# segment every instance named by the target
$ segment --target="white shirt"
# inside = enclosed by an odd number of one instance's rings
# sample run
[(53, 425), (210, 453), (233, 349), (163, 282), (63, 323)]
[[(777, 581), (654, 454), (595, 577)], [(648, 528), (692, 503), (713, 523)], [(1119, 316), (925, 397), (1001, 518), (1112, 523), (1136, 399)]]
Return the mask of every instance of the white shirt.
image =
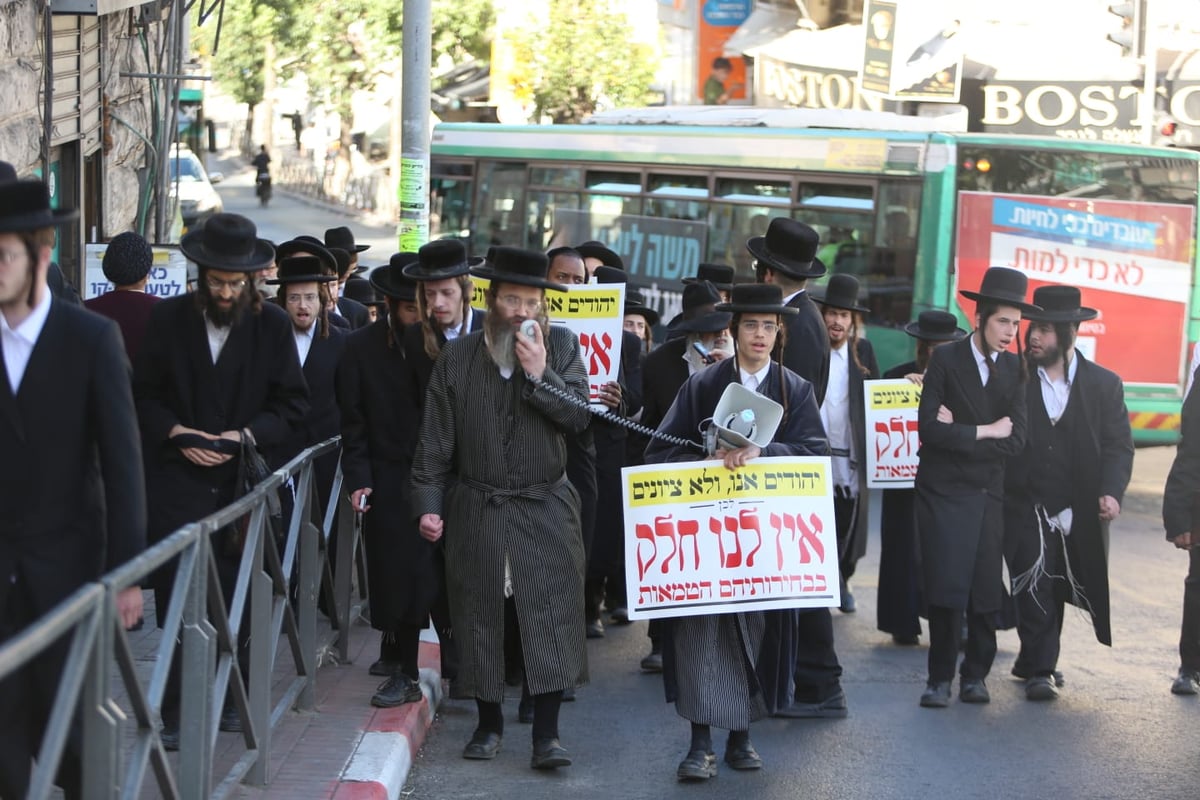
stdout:
[(14, 328), (10, 328), (6, 317), (0, 312), (0, 339), (10, 387), (14, 396), (18, 393), (21, 382), (33, 349), (48, 317), (52, 301), (50, 290), (44, 289), (42, 299), (26, 318)]
[(448, 342), (453, 340), (464, 334), (469, 319), (469, 315), (465, 315), (459, 326), (456, 328), (447, 328), (443, 330), (443, 334)]
[(792, 299), (805, 292), (806, 290), (802, 289), (787, 295), (783, 299), (782, 303), (785, 307), (790, 303)]
[(770, 367), (769, 361), (762, 369), (754, 373), (750, 373), (739, 367), (740, 379), (743, 386), (748, 389), (761, 393), (761, 388), (766, 381)]
[(208, 342), (213, 363), (216, 364), (220, 354), (230, 333), (231, 326), (221, 327), (217, 327), (205, 313), (205, 324)]
[(306, 330), (301, 330), (293, 326), (293, 333), (297, 349), (300, 364), (303, 366), (309, 353), (314, 340), (317, 327), (316, 321)]
[(1078, 358), (1073, 357), (1068, 365), (1066, 377), (1056, 381), (1051, 379), (1045, 369), (1040, 366), (1037, 370), (1044, 406), (1052, 424), (1056, 424), (1065, 412), (1074, 378), (1077, 370)]
[[(840, 348), (831, 349), (829, 374), (826, 392), (820, 410), (821, 419), (826, 431), (831, 450), (845, 452), (851, 451), (851, 439), (849, 399), (849, 347), (844, 343)], [(832, 456), (832, 473), (834, 485), (849, 489), (853, 495), (857, 493), (857, 483), (856, 472), (848, 455), (836, 455)]]
[[(978, 347), (976, 341), (976, 337), (974, 333), (969, 336), (971, 347), (979, 372), (982, 385), (986, 387), (990, 374), (990, 370), (986, 362), (985, 357)], [(998, 353), (993, 352), (989, 356), (994, 365), (997, 361)]]

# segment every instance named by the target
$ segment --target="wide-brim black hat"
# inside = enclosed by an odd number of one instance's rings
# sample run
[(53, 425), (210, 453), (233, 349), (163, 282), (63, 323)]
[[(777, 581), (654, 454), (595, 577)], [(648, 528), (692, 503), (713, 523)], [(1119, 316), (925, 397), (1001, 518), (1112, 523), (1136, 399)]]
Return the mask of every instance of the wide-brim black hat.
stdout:
[(967, 336), (969, 332), (957, 326), (957, 320), (954, 315), (948, 312), (936, 310), (927, 310), (920, 313), (917, 321), (909, 323), (903, 328), (908, 335), (920, 340), (934, 342), (958, 341)]
[(826, 267), (816, 255), (820, 241), (819, 233), (805, 223), (785, 217), (778, 217), (771, 220), (765, 235), (750, 238), (746, 243), (746, 247), (759, 263), (796, 279), (806, 279), (820, 277), (826, 273)]
[(1024, 313), (1041, 311), (1037, 305), (1027, 302), (1025, 298), (1028, 282), (1024, 273), (1008, 267), (993, 266), (987, 269), (978, 291), (960, 290), (959, 294), (968, 299), (978, 302), (990, 302), (1014, 307), (1019, 309)]
[(681, 315), (673, 319), (669, 327), (672, 331), (688, 333), (708, 333), (728, 330), (732, 321), (732, 313), (716, 310), (702, 313), (690, 318), (685, 318)]
[(370, 245), (360, 245), (356, 244), (353, 232), (347, 227), (343, 226), (327, 229), (324, 235), (324, 243), (326, 247), (332, 247), (344, 250), (348, 252), (362, 252), (369, 249)]
[(707, 263), (698, 264), (696, 275), (683, 279), (682, 283), (686, 285), (699, 281), (706, 280), (722, 291), (729, 291), (733, 286), (735, 271), (733, 267), (725, 264)]
[(15, 180), (5, 184), (0, 194), (0, 233), (17, 233), (58, 226), (76, 220), (79, 215), (76, 209), (51, 209), (49, 189), (45, 182), (34, 180)]
[(625, 266), (622, 257), (614, 251), (599, 241), (591, 240), (583, 243), (574, 248), (583, 258), (594, 258), (600, 261), (604, 265), (623, 270)]
[(466, 248), (459, 239), (440, 239), (425, 244), (418, 250), (417, 259), (406, 266), (404, 274), (415, 281), (434, 281), (457, 277), (469, 274), (472, 268), (485, 263), (483, 258), (468, 258)]
[(323, 263), (319, 257), (310, 255), (301, 255), (277, 259), (278, 268), (276, 276), (265, 282), (271, 285), (279, 285), (310, 282), (325, 283), (337, 280), (336, 276), (330, 275), (323, 271)]
[(653, 326), (657, 324), (661, 317), (657, 310), (646, 305), (644, 297), (638, 290), (627, 290), (624, 308), (625, 315), (636, 314), (641, 316), (645, 319), (647, 326)]
[(489, 259), (481, 266), (473, 267), (470, 271), (473, 276), (489, 280), (493, 283), (509, 283), (535, 287), (555, 291), (567, 291), (565, 286), (549, 281), (546, 277), (548, 266), (548, 260), (544, 253), (507, 246), (496, 246)]
[(593, 275), (597, 284), (620, 284), (628, 282), (628, 275), (622, 270), (604, 265), (595, 268)]
[(1077, 287), (1061, 285), (1049, 285), (1037, 288), (1033, 294), (1033, 303), (1041, 310), (1024, 313), (1027, 320), (1054, 323), (1065, 323), (1079, 322), (1095, 319), (1099, 314), (1099, 310), (1081, 306), (1081, 293)]
[(388, 297), (415, 303), (418, 281), (408, 275), (407, 268), (417, 262), (418, 254), (410, 252), (392, 254), (388, 264), (377, 267), (371, 273), (369, 277), (370, 284), (375, 290)]
[(335, 277), (337, 276), (338, 263), (333, 254), (318, 240), (313, 237), (301, 236), (277, 245), (275, 249), (277, 263), (285, 259), (297, 256), (308, 256), (315, 257), (320, 261), (322, 270)]
[(783, 302), (782, 288), (774, 284), (739, 284), (732, 287), (730, 301), (715, 305), (716, 312), (779, 314), (783, 315), (795, 315), (799, 313), (798, 309), (786, 306)]
[(854, 276), (846, 274), (836, 274), (831, 276), (823, 292), (818, 296), (814, 293), (813, 300), (822, 305), (855, 312), (868, 312), (869, 309), (859, 304), (858, 299), (860, 284)]
[(383, 307), (387, 304), (368, 279), (358, 281), (350, 281), (340, 290), (340, 295), (356, 301), (366, 306)]
[(269, 268), (275, 261), (275, 249), (269, 241), (257, 237), (257, 229), (253, 222), (245, 217), (237, 214), (222, 212), (212, 216), (201, 229), (189, 233), (183, 236), (180, 243), (180, 249), (184, 256), (201, 267), (233, 272), (253, 272)]

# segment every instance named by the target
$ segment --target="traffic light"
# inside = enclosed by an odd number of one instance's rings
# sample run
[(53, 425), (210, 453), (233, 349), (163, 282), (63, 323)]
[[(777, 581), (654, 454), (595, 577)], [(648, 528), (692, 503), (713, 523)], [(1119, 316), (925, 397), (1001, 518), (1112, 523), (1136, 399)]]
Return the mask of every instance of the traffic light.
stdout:
[(1145, 38), (1146, 0), (1133, 0), (1135, 1), (1109, 5), (1108, 12), (1122, 19), (1122, 25), (1120, 30), (1108, 35), (1107, 40), (1121, 47), (1123, 56), (1137, 59), (1143, 57)]

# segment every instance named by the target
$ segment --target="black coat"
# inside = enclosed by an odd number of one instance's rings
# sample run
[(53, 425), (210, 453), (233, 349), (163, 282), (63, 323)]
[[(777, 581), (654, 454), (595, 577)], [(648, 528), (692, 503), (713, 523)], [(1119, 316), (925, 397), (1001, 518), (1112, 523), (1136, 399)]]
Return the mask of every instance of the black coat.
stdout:
[(368, 310), (366, 306), (358, 301), (348, 297), (340, 296), (337, 302), (337, 315), (345, 319), (349, 324), (350, 330), (357, 330), (371, 324)]
[(162, 300), (153, 309), (134, 374), (133, 389), (139, 417), (149, 500), (149, 537), (152, 542), (221, 508), (235, 496), (237, 458), (215, 467), (200, 467), (187, 460), (167, 436), (176, 423), (212, 434), (249, 428), (260, 451), (267, 452), (284, 444), (309, 411), (308, 391), (298, 359), (290, 319), (280, 307), (265, 303), (258, 314), (247, 312), (231, 329), (215, 366), (212, 360), (204, 319), (192, 294)]
[(1182, 407), (1181, 424), (1181, 439), (1164, 488), (1162, 508), (1163, 521), (1167, 540), (1172, 540), (1184, 533), (1193, 533), (1193, 542), (1200, 523), (1197, 502), (1200, 497), (1200, 393), (1194, 389), (1188, 392)]
[[(1076, 351), (1078, 362), (1075, 378), (1071, 385), (1068, 406), (1074, 417), (1071, 473), (1061, 477), (1070, 482), (1073, 516), (1070, 535), (1065, 538), (1067, 556), (1074, 578), (1079, 582), (1091, 612), (1095, 634), (1100, 642), (1111, 645), (1108, 573), (1107, 567), (1109, 523), (1099, 519), (1098, 501), (1101, 496), (1113, 496), (1120, 504), (1131, 476), (1134, 448), (1122, 381), (1116, 374), (1088, 360)], [(1006, 519), (1006, 537), (1038, 535), (1032, 508), (1039, 498), (1038, 487), (1032, 485), (1033, 461), (1041, 456), (1038, 442), (1030, 441), (1021, 453), (1009, 460), (1006, 470)], [(1028, 419), (1047, 415), (1040, 387), (1032, 377), (1027, 392)], [(1056, 580), (1056, 588), (1064, 592), (1064, 600), (1073, 601), (1066, 583)]]
[(439, 586), (434, 564), (434, 545), (420, 537), (411, 508), (410, 474), (420, 420), (420, 396), (404, 351), (391, 337), (386, 317), (348, 336), (337, 375), (337, 394), (341, 411), (343, 487), (348, 495), (364, 487), (373, 489), (364, 522), (372, 627), (387, 632), (402, 624), (424, 626)]
[[(982, 385), (969, 337), (934, 349), (925, 375), (919, 410), (920, 459), (915, 482), (917, 514), (926, 602), (933, 607), (966, 608), (970, 597), (978, 614), (1001, 610), (1004, 593), (1002, 582), (1004, 469), (1006, 460), (1023, 449), (1026, 437), (1026, 383), (1021, 379), (1019, 357), (1007, 352), (999, 354), (986, 388)], [(1008, 438), (976, 440), (976, 426), (991, 423), (1007, 415), (1014, 424)], [(937, 422), (937, 412), (943, 404), (953, 413), (954, 423)]]
[(802, 291), (786, 303), (788, 307), (799, 309), (799, 314), (782, 317), (787, 332), (781, 359), (782, 364), (813, 385), (818, 406), (823, 401), (828, 381), (830, 348), (827, 330), (819, 308), (806, 291)]
[(0, 523), (0, 618), (5, 618), (8, 594), (16, 578), (24, 588), (29, 622), (52, 607), (81, 586), (143, 552), (146, 541), (146, 498), (137, 422), (129, 380), (129, 366), (115, 322), (55, 299), (31, 355), (15, 398), (12, 392), (0, 347)]
[(687, 342), (687, 337), (680, 337), (667, 341), (645, 356), (642, 368), (643, 378), (643, 411), (641, 420), (644, 425), (651, 428), (657, 428), (670, 408), (681, 386), (688, 380), (690, 373), (688, 364), (684, 358)]
[[(403, 333), (402, 342), (409, 367), (414, 373), (420, 406), (424, 406), (424, 398), (434, 366), (434, 360), (425, 352), (423, 329), (421, 323), (415, 323), (406, 328)], [(485, 315), (483, 311), (471, 308), (471, 317), (466, 333), (474, 332), (481, 329)], [(447, 341), (444, 335), (438, 330), (437, 335), (439, 346), (444, 348)]]

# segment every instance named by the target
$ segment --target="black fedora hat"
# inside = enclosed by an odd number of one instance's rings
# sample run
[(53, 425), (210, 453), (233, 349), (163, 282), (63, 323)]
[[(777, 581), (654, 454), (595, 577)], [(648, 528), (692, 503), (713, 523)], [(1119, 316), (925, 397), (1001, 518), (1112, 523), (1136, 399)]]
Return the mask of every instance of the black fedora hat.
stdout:
[(416, 279), (408, 275), (407, 268), (417, 262), (418, 254), (411, 252), (402, 252), (391, 255), (388, 265), (382, 265), (374, 269), (369, 276), (370, 285), (384, 296), (415, 303), (418, 284)]
[(826, 267), (816, 256), (820, 241), (819, 234), (810, 226), (802, 222), (784, 217), (776, 217), (770, 221), (765, 235), (752, 237), (746, 243), (747, 248), (759, 263), (794, 278), (803, 279), (820, 277), (826, 273)]
[(623, 270), (625, 266), (621, 256), (601, 242), (590, 239), (574, 248), (583, 258), (594, 258), (599, 260), (603, 265)]
[(277, 245), (275, 249), (277, 263), (294, 256), (309, 256), (316, 257), (321, 263), (322, 270), (332, 276), (338, 276), (338, 263), (333, 254), (315, 237), (301, 236)]
[(1040, 311), (1039, 307), (1026, 301), (1025, 297), (1028, 283), (1026, 275), (1020, 271), (1006, 267), (995, 266), (987, 268), (978, 291), (959, 290), (960, 295), (976, 302), (991, 302), (1020, 309), (1023, 313)]
[(733, 285), (735, 273), (734, 268), (728, 265), (715, 263), (700, 263), (697, 268), (697, 272), (695, 276), (683, 279), (682, 283), (687, 284), (694, 283), (701, 280), (707, 280), (720, 290), (729, 291)]
[(481, 266), (472, 267), (471, 274), (495, 283), (511, 283), (557, 291), (566, 291), (566, 287), (546, 279), (548, 260), (544, 253), (507, 246), (497, 246), (487, 262)]
[(1079, 322), (1095, 319), (1099, 314), (1099, 310), (1081, 306), (1081, 293), (1077, 287), (1062, 285), (1045, 285), (1034, 290), (1032, 303), (1041, 310), (1026, 312), (1025, 317), (1030, 320), (1053, 323), (1066, 322)]
[(738, 284), (732, 288), (729, 302), (717, 304), (715, 310), (720, 312), (757, 313), (787, 315), (795, 315), (799, 313), (798, 309), (789, 307), (784, 304), (782, 290), (777, 284)]
[(948, 312), (936, 310), (928, 310), (920, 312), (917, 321), (908, 323), (904, 328), (907, 334), (919, 340), (934, 342), (959, 341), (968, 335), (967, 331), (957, 326), (957, 320), (954, 315)]
[(324, 243), (326, 247), (337, 248), (342, 249), (348, 252), (361, 252), (369, 249), (370, 245), (360, 245), (356, 244), (354, 235), (350, 228), (343, 226), (331, 228), (326, 230), (324, 236)]
[(717, 289), (708, 280), (685, 285), (682, 298), (683, 311), (669, 322), (668, 328), (673, 331), (702, 333), (727, 330), (732, 319), (732, 314), (714, 309), (722, 299)]
[(653, 326), (657, 324), (661, 318), (658, 311), (646, 305), (644, 297), (639, 290), (627, 290), (624, 311), (625, 315), (636, 314), (641, 316), (645, 319), (647, 326)]
[(405, 268), (405, 275), (417, 281), (435, 281), (467, 275), (471, 269), (484, 263), (484, 259), (476, 258), (468, 259), (465, 245), (458, 239), (440, 239), (425, 244), (418, 251), (416, 261), (409, 263)]
[(316, 256), (306, 255), (300, 255), (283, 258), (277, 261), (278, 269), (275, 277), (267, 280), (267, 284), (275, 285), (313, 282), (324, 283), (333, 281), (337, 278), (323, 271), (323, 265), (321, 259)]
[(815, 301), (823, 305), (855, 312), (866, 312), (870, 309), (858, 304), (858, 298), (860, 287), (859, 281), (854, 276), (847, 274), (836, 274), (831, 276), (823, 293), (820, 297), (814, 297)]
[[(384, 307), (386, 303), (368, 280), (356, 280), (347, 282), (346, 286), (341, 290), (340, 294), (367, 306)], [(378, 267), (376, 271), (383, 269), (383, 267)]]
[(628, 275), (622, 270), (604, 265), (595, 268), (593, 274), (597, 284), (605, 284), (628, 283)]
[(11, 163), (4, 161), (0, 161), (0, 183), (5, 183), (15, 181), (17, 180), (17, 174), (15, 168)]
[(37, 230), (65, 224), (78, 218), (78, 211), (71, 209), (51, 209), (49, 189), (44, 182), (36, 180), (14, 180), (5, 184), (0, 196), (0, 233), (13, 233)]
[(184, 235), (180, 243), (180, 249), (184, 256), (201, 267), (234, 272), (252, 272), (268, 268), (275, 262), (275, 250), (269, 241), (258, 238), (255, 224), (246, 217), (233, 213), (223, 212), (212, 216), (201, 229)]
[(327, 250), (334, 257), (336, 264), (336, 273), (341, 281), (343, 281), (358, 271), (351, 268), (351, 256), (350, 252), (338, 247), (328, 247)]

